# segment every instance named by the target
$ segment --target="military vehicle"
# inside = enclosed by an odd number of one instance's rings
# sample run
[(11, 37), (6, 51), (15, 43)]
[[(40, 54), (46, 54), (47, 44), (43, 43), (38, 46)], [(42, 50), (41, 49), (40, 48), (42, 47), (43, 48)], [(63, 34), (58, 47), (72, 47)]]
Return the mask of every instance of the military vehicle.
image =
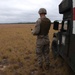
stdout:
[(53, 38), (56, 38), (52, 41), (53, 42), (51, 43), (56, 42), (55, 45), (53, 43), (52, 46), (53, 48), (57, 50), (54, 50), (58, 52), (57, 53), (61, 56), (62, 56), (63, 59), (67, 62), (74, 72), (75, 72), (75, 0), (62, 0), (62, 1), (59, 5), (59, 13), (62, 14), (63, 14), (63, 19), (61, 24), (60, 24), (56, 21), (54, 21), (53, 29), (55, 30), (59, 30), (58, 31), (57, 33), (54, 33)]

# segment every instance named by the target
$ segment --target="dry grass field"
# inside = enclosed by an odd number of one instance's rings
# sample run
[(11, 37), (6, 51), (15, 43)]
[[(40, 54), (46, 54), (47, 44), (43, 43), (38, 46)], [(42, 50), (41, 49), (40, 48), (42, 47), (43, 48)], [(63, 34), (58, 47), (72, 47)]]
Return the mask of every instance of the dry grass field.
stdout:
[[(64, 62), (61, 62), (64, 60), (59, 57), (58, 59), (54, 60), (53, 57), (51, 50), (50, 53), (50, 59), (51, 65), (55, 66), (49, 69), (51, 70), (47, 71), (45, 69), (42, 73), (40, 70), (40, 74), (38, 74), (39, 70), (38, 71), (37, 60), (35, 50), (36, 40), (36, 36), (33, 36), (31, 33), (31, 27), (32, 29), (34, 28), (34, 24), (13, 24), (9, 25), (11, 24), (5, 25), (7, 24), (3, 25), (5, 24), (1, 25), (0, 26), (0, 75), (70, 75), (70, 69), (68, 65)], [(52, 41), (52, 37), (54, 32), (56, 32), (52, 29), (52, 25), (51, 28), (49, 35), (51, 43)]]

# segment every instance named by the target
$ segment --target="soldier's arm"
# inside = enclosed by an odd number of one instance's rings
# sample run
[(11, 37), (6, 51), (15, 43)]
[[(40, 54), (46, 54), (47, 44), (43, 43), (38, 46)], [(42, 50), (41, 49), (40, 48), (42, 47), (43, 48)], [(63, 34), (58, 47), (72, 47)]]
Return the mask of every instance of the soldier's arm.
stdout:
[(42, 20), (38, 19), (35, 26), (34, 30), (32, 32), (33, 35), (38, 35), (40, 31), (40, 25), (41, 21)]

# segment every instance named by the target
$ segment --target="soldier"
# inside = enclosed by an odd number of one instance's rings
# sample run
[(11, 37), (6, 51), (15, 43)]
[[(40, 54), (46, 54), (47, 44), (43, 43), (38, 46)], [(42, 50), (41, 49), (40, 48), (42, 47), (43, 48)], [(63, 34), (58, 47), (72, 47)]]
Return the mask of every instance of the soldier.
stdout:
[(47, 13), (46, 9), (44, 8), (40, 8), (38, 12), (40, 16), (40, 18), (36, 21), (36, 25), (34, 30), (32, 30), (32, 34), (37, 36), (36, 47), (36, 52), (38, 60), (39, 68), (43, 69), (43, 58), (44, 56), (46, 67), (46, 69), (49, 69), (50, 63), (50, 57), (49, 59), (50, 55), (49, 57), (50, 47), (49, 49), (50, 45), (49, 36), (48, 35), (51, 24), (51, 21), (45, 16)]

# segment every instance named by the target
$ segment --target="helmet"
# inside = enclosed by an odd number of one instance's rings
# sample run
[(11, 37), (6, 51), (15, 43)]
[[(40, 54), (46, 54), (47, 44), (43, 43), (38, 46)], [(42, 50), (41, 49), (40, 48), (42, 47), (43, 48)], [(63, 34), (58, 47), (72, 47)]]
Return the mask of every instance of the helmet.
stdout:
[(40, 14), (47, 14), (47, 12), (45, 8), (40, 8), (38, 12)]

